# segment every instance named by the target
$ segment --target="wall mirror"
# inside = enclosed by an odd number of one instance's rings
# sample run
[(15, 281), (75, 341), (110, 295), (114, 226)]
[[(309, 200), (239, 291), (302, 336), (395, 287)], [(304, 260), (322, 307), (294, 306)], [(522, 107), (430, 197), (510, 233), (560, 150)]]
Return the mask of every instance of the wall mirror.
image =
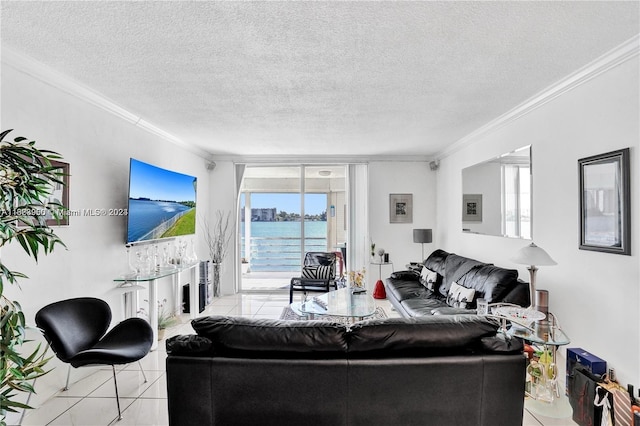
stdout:
[(463, 193), (462, 198), (462, 226), (463, 232), (517, 238), (530, 239), (532, 230), (531, 207), (532, 199), (531, 158), (531, 146), (527, 146), (466, 168), (462, 170)]

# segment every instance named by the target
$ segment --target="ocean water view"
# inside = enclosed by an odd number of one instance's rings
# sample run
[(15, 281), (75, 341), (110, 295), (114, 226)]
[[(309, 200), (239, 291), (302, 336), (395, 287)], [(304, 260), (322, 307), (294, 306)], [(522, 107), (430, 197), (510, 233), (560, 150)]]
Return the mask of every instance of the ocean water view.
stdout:
[(192, 208), (179, 203), (172, 202), (144, 200), (130, 199), (128, 213), (128, 230), (127, 241), (139, 241), (142, 239), (148, 239), (144, 237), (153, 231), (165, 222), (178, 215), (191, 209)]
[[(327, 251), (327, 221), (305, 221), (305, 238), (304, 251), (300, 248), (301, 228), (301, 222), (290, 222), (251, 222), (250, 267), (252, 271), (285, 272), (291, 272), (300, 270), (302, 252), (315, 251)], [(245, 251), (244, 230), (245, 222), (241, 222), (243, 258)]]

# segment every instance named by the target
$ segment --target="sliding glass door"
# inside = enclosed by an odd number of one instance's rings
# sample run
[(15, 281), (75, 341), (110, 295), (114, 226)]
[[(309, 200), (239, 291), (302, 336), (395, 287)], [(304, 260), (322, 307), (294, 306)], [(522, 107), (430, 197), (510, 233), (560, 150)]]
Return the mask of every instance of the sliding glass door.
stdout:
[(346, 241), (347, 227), (345, 212), (346, 165), (260, 166), (246, 166), (240, 193), (240, 251), (243, 264), (239, 290), (270, 290), (287, 288), (291, 277), (299, 273), (305, 253), (311, 251), (339, 251)]

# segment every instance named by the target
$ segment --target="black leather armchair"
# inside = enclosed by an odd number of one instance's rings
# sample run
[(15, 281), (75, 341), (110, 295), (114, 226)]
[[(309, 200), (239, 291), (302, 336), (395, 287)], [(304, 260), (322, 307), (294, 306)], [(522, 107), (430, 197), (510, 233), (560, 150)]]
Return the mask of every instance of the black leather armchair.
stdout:
[(291, 279), (290, 286), (290, 304), (293, 300), (293, 291), (329, 292), (331, 286), (337, 289), (337, 285), (335, 280), (336, 254), (332, 252), (307, 252), (305, 256), (301, 277), (295, 277)]
[[(60, 360), (70, 365), (64, 390), (68, 389), (71, 366), (78, 367), (89, 365), (112, 365), (119, 419), (122, 419), (119, 400), (115, 366), (138, 361), (149, 353), (153, 340), (153, 333), (149, 324), (141, 318), (125, 319), (107, 333), (112, 317), (110, 307), (105, 301), (94, 298), (74, 298), (53, 303), (44, 307), (38, 311), (35, 318), (36, 322), (53, 351)], [(141, 370), (146, 381), (146, 377), (140, 364)]]

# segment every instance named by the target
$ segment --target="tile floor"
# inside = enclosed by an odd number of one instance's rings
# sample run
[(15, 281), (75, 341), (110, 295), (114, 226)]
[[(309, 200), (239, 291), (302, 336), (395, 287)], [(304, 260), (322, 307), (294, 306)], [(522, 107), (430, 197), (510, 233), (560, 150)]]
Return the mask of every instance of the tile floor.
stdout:
[[(145, 384), (137, 363), (120, 368), (117, 373), (123, 419), (118, 422), (111, 368), (95, 368), (94, 372), (83, 378), (74, 382), (72, 373), (72, 382), (69, 391), (60, 392), (34, 409), (27, 412), (22, 421), (21, 425), (150, 425), (159, 426), (168, 424), (164, 342), (160, 342), (157, 350), (152, 352), (141, 361), (148, 380)], [(218, 314), (277, 319), (288, 302), (288, 292), (279, 291), (271, 293), (249, 293), (217, 298), (201, 315)], [(523, 421), (523, 426), (566, 426), (575, 425), (570, 418), (558, 419), (544, 417), (526, 410)], [(167, 331), (165, 338), (179, 334), (193, 334), (188, 315), (183, 315), (181, 324)], [(378, 304), (384, 309), (388, 316), (397, 316), (387, 300), (377, 300)]]

